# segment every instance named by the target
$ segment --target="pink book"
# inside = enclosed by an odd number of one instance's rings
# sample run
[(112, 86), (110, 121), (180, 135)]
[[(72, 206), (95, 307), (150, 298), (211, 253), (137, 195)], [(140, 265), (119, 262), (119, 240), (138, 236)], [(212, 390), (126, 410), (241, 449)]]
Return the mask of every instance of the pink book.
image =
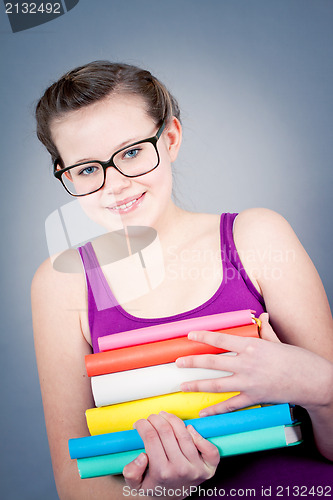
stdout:
[(191, 331), (198, 331), (203, 330), (212, 331), (252, 324), (255, 322), (254, 318), (253, 311), (249, 310), (241, 310), (239, 311), (227, 312), (172, 322), (152, 326), (109, 335), (99, 338), (98, 341), (100, 351), (104, 351), (164, 340), (186, 336)]

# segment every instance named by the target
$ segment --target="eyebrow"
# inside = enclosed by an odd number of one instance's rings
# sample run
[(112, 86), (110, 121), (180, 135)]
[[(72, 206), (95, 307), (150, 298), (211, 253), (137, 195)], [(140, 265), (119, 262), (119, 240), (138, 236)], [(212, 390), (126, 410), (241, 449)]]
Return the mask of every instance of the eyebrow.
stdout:
[[(142, 140), (145, 140), (143, 139), (137, 138), (133, 138), (122, 142), (118, 146), (114, 151), (109, 158), (111, 158), (113, 154), (124, 148), (126, 148), (126, 146), (130, 146), (132, 143), (133, 145)], [(79, 164), (80, 163), (92, 161), (96, 160), (96, 158), (84, 158), (74, 162), (73, 165)], [(102, 161), (104, 160), (100, 160), (98, 161)]]

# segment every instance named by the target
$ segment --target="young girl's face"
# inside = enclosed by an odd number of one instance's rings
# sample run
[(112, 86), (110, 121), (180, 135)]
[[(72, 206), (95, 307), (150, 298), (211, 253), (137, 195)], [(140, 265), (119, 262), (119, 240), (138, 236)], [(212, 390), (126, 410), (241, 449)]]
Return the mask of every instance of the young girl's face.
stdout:
[[(166, 217), (171, 216), (174, 206), (171, 200), (172, 182), (171, 164), (176, 158), (181, 140), (181, 127), (175, 118), (165, 129), (157, 143), (160, 160), (159, 166), (155, 170), (136, 178), (125, 177), (113, 167), (106, 169), (106, 178), (104, 187), (95, 193), (79, 198), (82, 208), (90, 218), (110, 231), (130, 225), (149, 226), (157, 229)], [(63, 118), (54, 121), (51, 125), (52, 136), (65, 166), (70, 166), (81, 162), (95, 160), (108, 161), (114, 152), (135, 142), (155, 136), (158, 128), (147, 113), (143, 99), (133, 95), (116, 95), (76, 111), (67, 113)]]

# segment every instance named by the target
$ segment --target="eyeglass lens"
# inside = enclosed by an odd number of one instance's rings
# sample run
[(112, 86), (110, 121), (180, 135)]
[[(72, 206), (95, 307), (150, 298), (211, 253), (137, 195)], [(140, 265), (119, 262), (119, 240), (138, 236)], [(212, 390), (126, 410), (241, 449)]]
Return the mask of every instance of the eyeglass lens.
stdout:
[[(150, 142), (143, 142), (120, 151), (114, 156), (113, 161), (114, 164), (120, 172), (127, 176), (133, 177), (142, 175), (154, 169), (158, 164), (158, 155), (154, 145)], [(97, 161), (76, 166), (64, 172), (61, 178), (68, 191), (75, 195), (83, 195), (91, 193), (101, 188), (104, 182), (105, 173), (103, 168)]]

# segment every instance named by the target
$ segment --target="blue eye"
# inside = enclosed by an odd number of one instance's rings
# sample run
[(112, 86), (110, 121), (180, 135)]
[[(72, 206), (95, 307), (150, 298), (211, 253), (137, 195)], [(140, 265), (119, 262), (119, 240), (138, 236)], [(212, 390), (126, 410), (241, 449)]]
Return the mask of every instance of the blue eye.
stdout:
[(124, 154), (124, 158), (126, 159), (130, 159), (135, 158), (138, 154), (140, 150), (139, 148), (135, 148), (137, 149), (133, 149), (127, 150)]
[(90, 175), (98, 170), (98, 167), (94, 166), (91, 165), (86, 167), (80, 171), (79, 175)]

